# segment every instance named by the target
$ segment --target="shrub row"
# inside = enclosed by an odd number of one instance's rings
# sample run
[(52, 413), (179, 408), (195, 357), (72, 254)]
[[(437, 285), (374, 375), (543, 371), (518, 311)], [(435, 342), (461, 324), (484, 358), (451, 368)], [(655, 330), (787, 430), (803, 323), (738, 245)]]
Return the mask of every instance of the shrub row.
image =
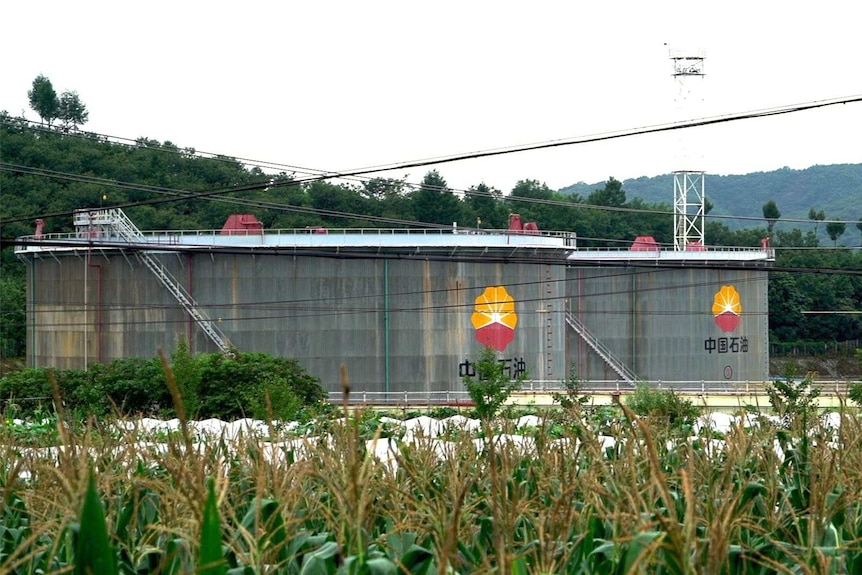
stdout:
[[(228, 420), (244, 417), (287, 420), (297, 418), (303, 409), (320, 404), (327, 397), (318, 379), (306, 373), (296, 360), (275, 357), (260, 353), (242, 353), (229, 357), (216, 353), (192, 355), (181, 345), (171, 357), (170, 371), (182, 395), (187, 415), (194, 418), (217, 418)], [(168, 385), (166, 371), (159, 357), (118, 359), (108, 364), (92, 364), (87, 371), (32, 368), (10, 373), (0, 379), (0, 410), (17, 417), (31, 417), (53, 411), (51, 377), (55, 378), (65, 409), (81, 416), (102, 416), (113, 412), (168, 417), (176, 416)]]

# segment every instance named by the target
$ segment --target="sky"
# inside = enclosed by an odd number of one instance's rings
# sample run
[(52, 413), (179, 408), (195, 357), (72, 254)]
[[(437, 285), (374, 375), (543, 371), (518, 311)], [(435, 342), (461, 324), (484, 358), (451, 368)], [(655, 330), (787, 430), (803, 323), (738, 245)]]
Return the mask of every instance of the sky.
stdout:
[[(125, 138), (145, 137), (213, 153), (316, 170), (337, 171), (631, 129), (678, 120), (707, 117), (862, 94), (862, 37), (852, 3), (824, 0), (815, 5), (768, 1), (693, 2), (689, 1), (546, 2), (454, 1), (246, 1), (241, 2), (153, 1), (142, 3), (85, 0), (48, 2), (13, 2), (5, 6), (0, 46), (0, 109), (36, 120), (26, 98), (35, 76), (46, 75), (58, 93), (74, 89), (90, 111), (85, 130)], [(862, 102), (769, 118), (447, 164), (436, 167), (453, 189), (465, 189), (483, 182), (506, 193), (521, 179), (535, 179), (555, 189), (575, 183), (660, 175), (681, 168), (679, 154), (684, 149), (707, 174), (740, 174), (790, 167), (862, 162), (858, 136), (862, 121)], [(680, 99), (669, 56), (669, 49), (704, 53), (704, 76), (686, 84), (690, 96)], [(429, 167), (380, 174), (419, 183)]]

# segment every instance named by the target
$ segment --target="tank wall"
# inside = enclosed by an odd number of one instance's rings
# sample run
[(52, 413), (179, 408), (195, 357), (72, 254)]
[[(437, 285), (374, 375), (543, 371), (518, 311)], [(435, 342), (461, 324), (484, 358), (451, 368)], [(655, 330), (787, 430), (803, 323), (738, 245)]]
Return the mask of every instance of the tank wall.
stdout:
[[(642, 380), (687, 381), (764, 381), (768, 375), (768, 313), (767, 272), (762, 270), (645, 269), (609, 267), (605, 268), (569, 268), (568, 273), (568, 295), (570, 308), (578, 315), (587, 328)], [(617, 375), (571, 330), (567, 337), (570, 362), (583, 379), (617, 379)], [(735, 293), (741, 308), (737, 325), (732, 326), (716, 319), (712, 306), (720, 292), (726, 295)], [(720, 291), (727, 285), (733, 290)]]
[(187, 321), (176, 302), (158, 282), (145, 281), (148, 271), (132, 256), (128, 261), (120, 257), (92, 257), (67, 255), (62, 257), (38, 259), (31, 264), (27, 306), (28, 337), (27, 364), (35, 367), (82, 368), (91, 363), (129, 356), (154, 356), (159, 348), (172, 349), (177, 339), (184, 336)]
[[(470, 371), (483, 346), (472, 321), (477, 299), (490, 287), (502, 286), (513, 301), (517, 320), (510, 343), (499, 354), (510, 370), (536, 380), (565, 379), (571, 366), (580, 379), (618, 379), (615, 373), (565, 324), (565, 306), (642, 380), (763, 381), (768, 373), (767, 271), (761, 270), (726, 270), (569, 267), (536, 263), (482, 263), (409, 259), (339, 258), (237, 254), (161, 255), (157, 256), (238, 349), (295, 358), (331, 390), (340, 390), (340, 365), (346, 365), (353, 390), (393, 392), (424, 390), (463, 389), (461, 375)], [(78, 369), (87, 363), (131, 356), (152, 357), (160, 347), (170, 353), (180, 340), (188, 340), (193, 352), (213, 352), (218, 350), (158, 280), (132, 255), (95, 255), (90, 259), (73, 255), (40, 258), (31, 262), (28, 289), (28, 365)], [(738, 324), (724, 332), (711, 307), (723, 286), (732, 286), (741, 307)]]
[[(504, 286), (514, 302), (517, 319), (512, 340), (498, 355), (509, 369), (539, 380), (562, 378), (565, 364), (565, 327), (561, 303), (565, 295), (565, 267), (523, 263), (474, 263), (404, 259), (398, 260), (246, 255), (186, 255), (164, 254), (156, 256), (238, 349), (295, 358), (330, 390), (340, 390), (340, 365), (345, 364), (353, 390), (398, 392), (420, 390), (463, 389), (461, 378), (483, 349), (471, 320), (478, 298), (489, 287)], [(135, 258), (115, 254), (97, 258), (100, 268), (86, 267), (86, 258), (71, 256), (37, 260), (33, 266), (32, 297), (29, 304), (32, 336), (27, 347), (30, 366), (83, 367), (86, 336), (87, 362), (106, 361), (125, 356), (153, 356), (159, 347), (171, 352), (180, 339), (188, 339), (193, 352), (212, 352), (217, 350), (158, 280)]]

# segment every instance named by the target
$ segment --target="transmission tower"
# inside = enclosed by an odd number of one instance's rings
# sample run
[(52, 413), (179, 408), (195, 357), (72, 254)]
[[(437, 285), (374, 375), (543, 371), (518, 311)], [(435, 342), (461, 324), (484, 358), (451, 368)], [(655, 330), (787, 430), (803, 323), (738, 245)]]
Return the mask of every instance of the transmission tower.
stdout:
[[(678, 130), (679, 136), (677, 154), (677, 166), (673, 172), (674, 184), (674, 250), (679, 251), (704, 249), (705, 181), (703, 166), (699, 155), (693, 151), (691, 130)], [(700, 91), (703, 82), (705, 54), (701, 51), (688, 51), (670, 50), (670, 56), (673, 66), (673, 76), (676, 87), (675, 99), (677, 120), (688, 120), (696, 117), (702, 98)]]

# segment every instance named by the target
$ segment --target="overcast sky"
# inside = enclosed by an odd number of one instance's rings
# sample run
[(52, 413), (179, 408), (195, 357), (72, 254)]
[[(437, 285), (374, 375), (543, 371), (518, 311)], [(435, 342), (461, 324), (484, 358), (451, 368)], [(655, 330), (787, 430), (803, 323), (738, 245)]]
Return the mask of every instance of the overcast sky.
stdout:
[[(852, 3), (826, 0), (815, 4), (752, 1), (696, 2), (641, 1), (587, 2), (356, 1), (130, 2), (80, 0), (76, 2), (10, 2), (5, 5), (0, 40), (0, 109), (37, 120), (26, 99), (35, 76), (47, 75), (57, 92), (76, 90), (91, 114), (85, 130), (128, 138), (144, 137), (237, 157), (333, 171), (635, 128), (693, 116), (694, 101), (704, 100), (695, 116), (702, 117), (861, 94), (859, 18)], [(694, 140), (707, 174), (735, 174), (825, 164), (862, 162), (862, 103), (699, 129)], [(664, 174), (684, 166), (675, 165), (679, 139), (676, 134), (646, 136), (441, 165), (438, 169), (452, 187), (462, 189), (483, 182), (507, 192), (520, 179), (537, 179), (556, 189), (574, 183)], [(706, 76), (681, 111), (674, 104), (675, 89), (668, 49), (703, 50)], [(395, 173), (418, 182), (428, 168)]]

